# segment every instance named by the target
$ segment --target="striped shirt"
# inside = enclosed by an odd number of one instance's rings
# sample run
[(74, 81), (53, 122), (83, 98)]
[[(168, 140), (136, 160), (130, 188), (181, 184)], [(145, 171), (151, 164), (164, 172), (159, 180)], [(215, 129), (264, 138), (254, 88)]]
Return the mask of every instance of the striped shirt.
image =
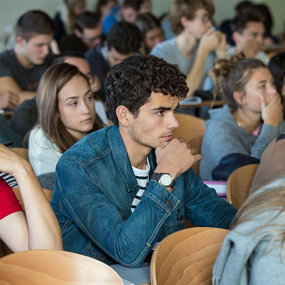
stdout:
[(132, 203), (131, 210), (133, 212), (140, 202), (141, 201), (141, 197), (147, 186), (149, 181), (149, 171), (150, 169), (148, 159), (147, 161), (147, 165), (145, 170), (139, 169), (132, 166), (133, 170), (137, 180), (137, 182), (140, 187), (140, 188), (135, 197)]
[(4, 173), (0, 171), (0, 177), (2, 177), (11, 188), (18, 187), (18, 185), (16, 179), (12, 176), (10, 174)]

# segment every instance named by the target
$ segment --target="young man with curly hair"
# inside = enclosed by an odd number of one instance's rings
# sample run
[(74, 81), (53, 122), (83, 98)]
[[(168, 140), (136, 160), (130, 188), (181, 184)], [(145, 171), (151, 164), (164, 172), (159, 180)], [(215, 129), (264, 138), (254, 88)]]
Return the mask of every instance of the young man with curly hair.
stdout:
[(185, 98), (188, 91), (184, 76), (175, 65), (168, 64), (162, 59), (151, 56), (138, 55), (129, 57), (113, 67), (106, 80), (105, 86), (107, 97), (106, 104), (111, 119), (114, 125), (88, 135), (64, 153), (57, 165), (57, 177), (51, 203), (61, 226), (64, 249), (96, 258), (108, 264), (117, 263), (130, 267), (137, 267), (142, 264), (156, 242), (172, 233), (183, 229), (185, 219), (198, 226), (203, 226), (228, 228), (236, 212), (234, 208), (218, 196), (214, 190), (207, 187), (191, 167), (202, 156), (193, 152), (189, 145), (177, 139), (172, 139), (173, 133), (179, 124), (173, 114), (179, 105), (179, 98)]

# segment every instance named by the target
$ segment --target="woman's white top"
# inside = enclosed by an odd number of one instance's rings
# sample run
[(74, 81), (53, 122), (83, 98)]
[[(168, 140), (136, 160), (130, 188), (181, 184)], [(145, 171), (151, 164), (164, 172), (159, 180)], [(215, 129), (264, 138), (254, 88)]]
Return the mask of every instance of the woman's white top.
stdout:
[(29, 143), (29, 148), (28, 150), (29, 160), (35, 172), (36, 176), (38, 176), (42, 174), (51, 172), (55, 172), (56, 165), (58, 161), (62, 154), (54, 143), (50, 142), (45, 135), (41, 127), (37, 126), (30, 132)]

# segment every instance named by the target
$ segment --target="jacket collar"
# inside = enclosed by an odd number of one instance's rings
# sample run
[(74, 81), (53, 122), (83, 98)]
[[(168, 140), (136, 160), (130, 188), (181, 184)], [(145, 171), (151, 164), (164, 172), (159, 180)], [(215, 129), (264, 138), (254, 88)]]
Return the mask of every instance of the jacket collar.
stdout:
[[(134, 190), (138, 191), (140, 188), (135, 177), (129, 157), (125, 146), (119, 131), (118, 127), (112, 126), (108, 132), (107, 131), (107, 136), (112, 153), (114, 157), (115, 162), (120, 173), (124, 180), (129, 193)], [(149, 175), (151, 176), (156, 166), (154, 150), (149, 155), (150, 172)]]

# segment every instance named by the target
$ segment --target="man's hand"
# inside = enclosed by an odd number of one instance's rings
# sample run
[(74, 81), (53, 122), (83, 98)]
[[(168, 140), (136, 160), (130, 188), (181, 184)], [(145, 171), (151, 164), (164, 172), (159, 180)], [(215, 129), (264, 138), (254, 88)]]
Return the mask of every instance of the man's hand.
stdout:
[(18, 95), (17, 94), (10, 91), (8, 91), (0, 93), (0, 109), (15, 109), (18, 105), (20, 101), (20, 99)]
[(211, 29), (210, 29), (203, 35), (200, 41), (199, 48), (203, 50), (204, 52), (209, 53), (214, 50), (220, 49), (224, 49), (225, 47), (225, 36), (222, 32), (218, 31), (214, 31)]
[(193, 164), (201, 159), (201, 154), (195, 154), (194, 148), (193, 150), (189, 143), (185, 143), (182, 139), (175, 138), (169, 142), (166, 146), (162, 146), (157, 147), (156, 151), (155, 151), (157, 163), (157, 168), (156, 166), (155, 172), (160, 173), (168, 173), (175, 178), (176, 178), (181, 174), (188, 170)]
[(221, 32), (219, 43), (216, 49), (215, 50), (216, 54), (218, 58), (225, 58), (226, 56), (226, 35), (222, 33)]

